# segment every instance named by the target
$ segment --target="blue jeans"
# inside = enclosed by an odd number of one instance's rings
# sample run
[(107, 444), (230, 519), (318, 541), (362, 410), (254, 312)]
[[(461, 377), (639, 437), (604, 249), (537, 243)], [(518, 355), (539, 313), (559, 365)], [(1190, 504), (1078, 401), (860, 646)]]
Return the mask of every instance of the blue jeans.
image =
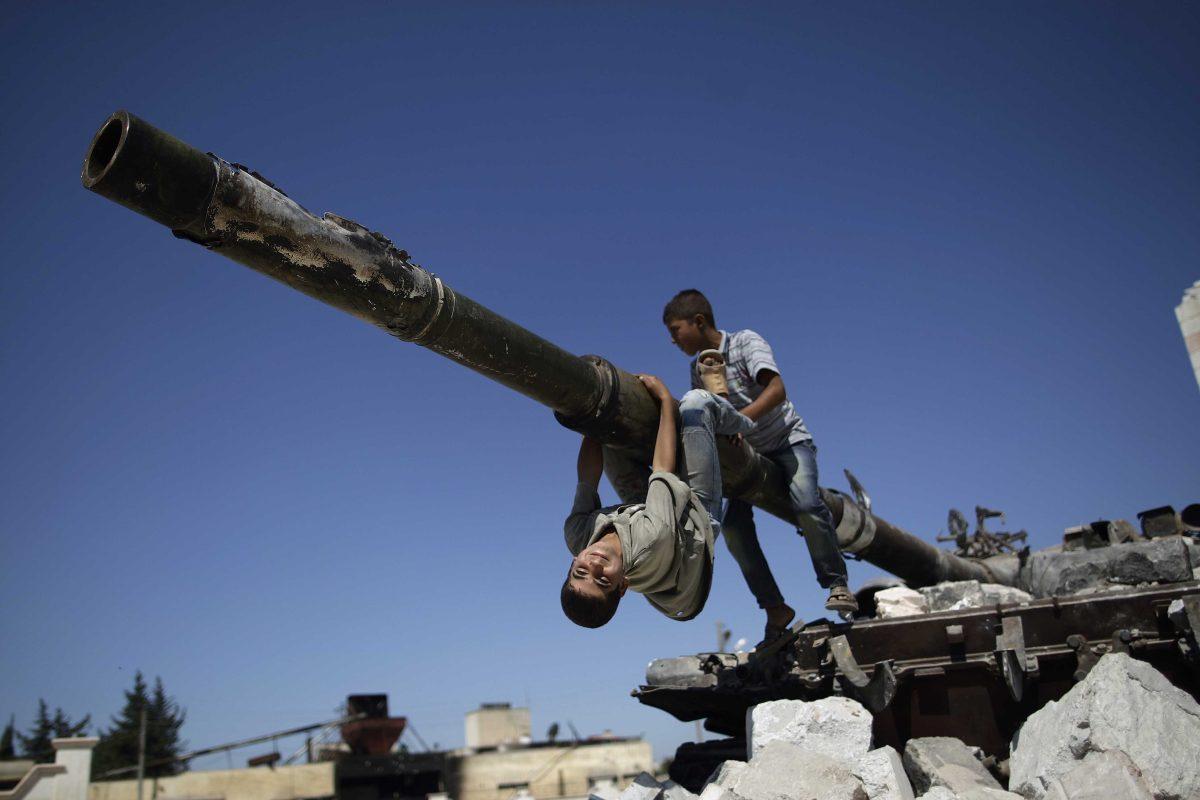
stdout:
[[(831, 513), (824, 503), (819, 490), (815, 447), (808, 440), (765, 455), (789, 477), (789, 495), (796, 518), (797, 531), (805, 540), (818, 582), (824, 588), (848, 585), (846, 564), (839, 548)], [(725, 512), (724, 527), (726, 540), (759, 604), (783, 601), (759, 546), (753, 514), (753, 507), (741, 500), (731, 499)], [(734, 548), (741, 549), (741, 556)]]
[[(735, 410), (727, 400), (702, 390), (693, 390), (685, 394), (680, 403), (683, 446), (689, 484), (713, 519), (716, 532), (723, 530), (726, 542), (759, 606), (766, 609), (784, 602), (758, 540), (752, 506), (740, 500), (730, 499), (722, 519), (719, 509), (722, 491), (715, 436), (749, 432), (754, 426), (750, 420)], [(789, 493), (799, 532), (805, 539), (819, 584), (825, 588), (847, 584), (847, 569), (839, 549), (831, 515), (819, 492), (815, 449), (810, 441), (792, 445), (766, 455), (789, 477)]]
[(722, 481), (715, 436), (743, 434), (753, 430), (754, 423), (735, 409), (727, 399), (700, 389), (692, 389), (682, 397), (679, 405), (682, 443), (688, 485), (710, 515), (715, 535), (721, 532)]

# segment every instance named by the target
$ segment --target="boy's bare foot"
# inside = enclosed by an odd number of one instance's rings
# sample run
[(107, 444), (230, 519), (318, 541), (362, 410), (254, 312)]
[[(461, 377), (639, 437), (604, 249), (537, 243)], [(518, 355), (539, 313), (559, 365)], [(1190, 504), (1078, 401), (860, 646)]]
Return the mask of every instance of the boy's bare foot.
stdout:
[(763, 642), (769, 642), (785, 633), (789, 625), (795, 617), (795, 611), (785, 603), (780, 604), (765, 609), (767, 616)]
[(709, 349), (701, 352), (698, 357), (698, 365), (699, 375), (704, 388), (713, 394), (728, 397), (729, 392), (725, 372), (725, 360), (723, 355), (719, 350)]
[(859, 610), (858, 602), (845, 585), (831, 587), (829, 596), (825, 604), (826, 609), (837, 613), (845, 619), (847, 619)]

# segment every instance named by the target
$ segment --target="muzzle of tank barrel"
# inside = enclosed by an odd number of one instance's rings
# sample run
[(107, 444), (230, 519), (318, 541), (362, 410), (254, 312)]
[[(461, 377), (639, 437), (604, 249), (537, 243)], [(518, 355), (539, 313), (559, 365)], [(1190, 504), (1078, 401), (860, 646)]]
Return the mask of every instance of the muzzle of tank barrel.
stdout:
[[(658, 408), (636, 377), (597, 357), (580, 358), (474, 302), (416, 263), (384, 236), (334, 214), (313, 215), (255, 172), (198, 150), (125, 111), (117, 111), (99, 128), (88, 150), (81, 175), (83, 186), (170, 228), (176, 236), (197, 243), (376, 326), (395, 337), (421, 345), (550, 407), (561, 423), (648, 462), (657, 426)], [(826, 489), (825, 496), (848, 551), (905, 579), (912, 586), (966, 577), (1003, 582), (982, 565), (940, 550), (864, 511), (854, 518), (852, 501)], [(778, 467), (743, 443), (720, 442), (718, 447), (726, 492), (794, 524), (786, 482)]]

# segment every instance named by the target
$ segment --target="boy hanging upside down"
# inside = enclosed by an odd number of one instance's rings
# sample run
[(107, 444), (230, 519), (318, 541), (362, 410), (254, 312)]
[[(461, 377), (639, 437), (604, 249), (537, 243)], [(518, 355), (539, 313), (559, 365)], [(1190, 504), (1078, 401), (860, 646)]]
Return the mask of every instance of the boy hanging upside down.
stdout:
[(711, 584), (714, 539), (720, 532), (721, 479), (714, 436), (748, 433), (754, 425), (727, 402), (703, 390), (692, 390), (681, 399), (682, 439), (690, 483), (685, 483), (676, 476), (676, 415), (673, 397), (657, 377), (642, 375), (640, 379), (660, 406), (659, 424), (645, 502), (601, 508), (597, 488), (604, 466), (604, 451), (599, 442), (584, 436), (578, 456), (578, 484), (573, 507), (563, 526), (567, 545), (574, 557), (559, 595), (565, 615), (577, 624), (594, 629), (611, 620), (627, 588), (643, 594), (652, 606), (675, 621), (692, 620), (704, 607)]

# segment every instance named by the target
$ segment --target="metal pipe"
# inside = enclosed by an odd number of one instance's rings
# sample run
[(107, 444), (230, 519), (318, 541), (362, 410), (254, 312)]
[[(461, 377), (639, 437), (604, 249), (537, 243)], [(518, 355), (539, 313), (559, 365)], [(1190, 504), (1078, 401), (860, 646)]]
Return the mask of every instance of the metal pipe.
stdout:
[[(397, 338), (419, 344), (550, 407), (561, 424), (648, 462), (657, 426), (658, 408), (637, 378), (597, 356), (577, 357), (455, 291), (380, 234), (330, 212), (317, 218), (255, 172), (198, 150), (125, 111), (117, 111), (97, 131), (85, 158), (81, 182), (89, 189), (169, 227), (177, 237), (190, 240), (372, 324)], [(873, 520), (871, 537), (857, 535), (843, 545), (861, 557), (917, 585), (958, 576), (976, 577), (984, 572), (980, 565), (940, 551), (858, 508), (859, 519)], [(719, 448), (725, 491), (793, 524), (785, 477), (775, 465), (746, 445), (721, 441)], [(858, 506), (840, 495), (824, 489), (836, 522), (841, 523), (846, 508)]]

